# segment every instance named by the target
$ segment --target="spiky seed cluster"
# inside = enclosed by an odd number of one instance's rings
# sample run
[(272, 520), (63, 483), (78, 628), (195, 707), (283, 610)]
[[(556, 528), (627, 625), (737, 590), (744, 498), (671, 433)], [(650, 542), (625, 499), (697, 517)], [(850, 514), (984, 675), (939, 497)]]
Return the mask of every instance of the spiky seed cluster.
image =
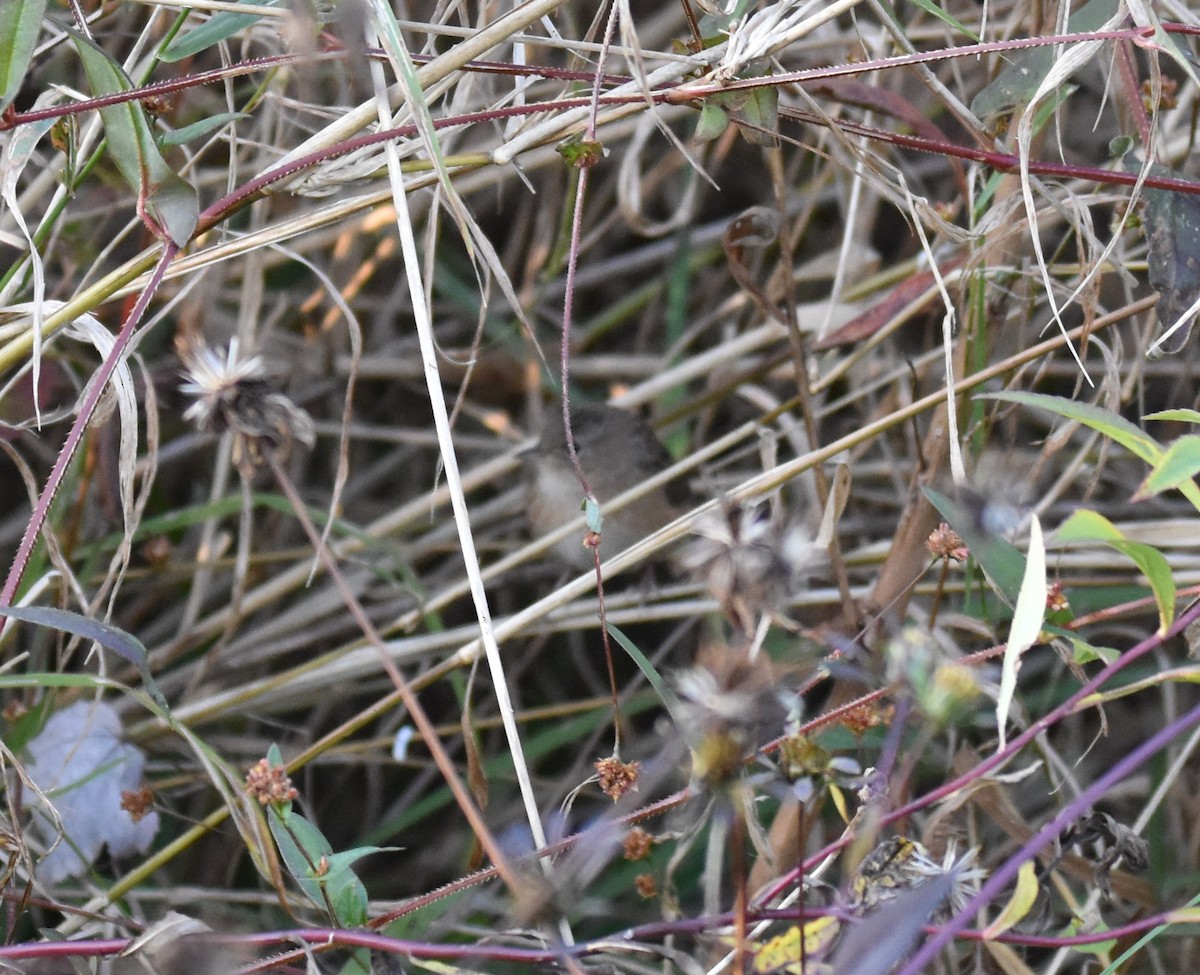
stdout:
[(623, 841), (624, 858), (632, 862), (646, 858), (651, 852), (654, 842), (653, 836), (641, 827), (633, 827), (626, 835)]
[(141, 820), (153, 810), (153, 792), (149, 787), (143, 786), (138, 789), (121, 791), (120, 808), (128, 813), (132, 821), (136, 823)]
[(193, 422), (202, 431), (231, 432), (234, 437), (234, 461), (257, 466), (266, 453), (285, 456), (296, 441), (310, 447), (314, 440), (313, 424), (308, 414), (271, 386), (261, 356), (242, 357), (237, 338), (230, 342), (224, 356), (202, 342), (178, 342), (176, 348), (185, 369), (181, 392), (196, 399), (184, 414), (184, 419)]
[(938, 527), (931, 533), (926, 542), (926, 546), (932, 556), (938, 559), (949, 559), (960, 563), (965, 561), (969, 554), (968, 548), (961, 537), (945, 522), (941, 522)]
[(872, 728), (890, 723), (894, 714), (895, 708), (893, 704), (882, 704), (878, 702), (867, 702), (844, 711), (839, 722), (856, 736), (861, 736), (867, 731)]
[(263, 806), (290, 802), (298, 796), (298, 792), (294, 787), (284, 766), (272, 766), (267, 759), (263, 757), (247, 773), (245, 785), (246, 792), (257, 800)]
[(597, 760), (594, 766), (598, 777), (601, 790), (615, 802), (630, 791), (636, 791), (641, 768), (640, 762), (623, 762), (615, 756)]

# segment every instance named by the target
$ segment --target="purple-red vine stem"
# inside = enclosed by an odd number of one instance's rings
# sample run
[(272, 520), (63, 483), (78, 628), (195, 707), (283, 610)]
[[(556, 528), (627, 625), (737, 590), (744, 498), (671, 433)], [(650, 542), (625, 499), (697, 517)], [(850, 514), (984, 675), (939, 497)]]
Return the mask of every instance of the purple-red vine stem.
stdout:
[[(78, 413), (32, 512), (0, 594), (0, 605), (12, 605), (38, 537), (48, 515), (49, 509), (100, 400), (152, 298), (160, 286), (167, 269), (180, 249), (172, 242), (164, 240), (164, 249), (150, 275), (149, 281), (139, 296), (117, 335), (112, 348), (91, 380)], [(0, 632), (7, 620), (0, 617)]]

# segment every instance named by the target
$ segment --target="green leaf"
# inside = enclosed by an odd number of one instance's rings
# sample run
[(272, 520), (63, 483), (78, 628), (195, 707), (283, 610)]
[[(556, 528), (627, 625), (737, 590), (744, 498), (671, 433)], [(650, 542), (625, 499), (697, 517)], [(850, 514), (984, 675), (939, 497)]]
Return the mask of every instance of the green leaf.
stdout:
[[(1195, 314), (1185, 318), (1200, 296), (1200, 267), (1195, 256), (1200, 249), (1200, 201), (1191, 195), (1147, 187), (1142, 191), (1140, 211), (1147, 244), (1148, 282), (1160, 294), (1154, 310), (1163, 335), (1153, 350), (1172, 354), (1181, 351), (1185, 346), (1194, 324)], [(1151, 175), (1180, 179), (1182, 174), (1156, 163), (1148, 167)], [(1125, 171), (1137, 173), (1144, 167), (1140, 161), (1130, 154), (1124, 161)], [(1178, 322), (1180, 326), (1167, 336), (1167, 330), (1174, 328)]]
[(1146, 577), (1149, 582), (1157, 604), (1160, 618), (1160, 633), (1165, 633), (1173, 621), (1175, 613), (1176, 585), (1170, 565), (1161, 552), (1147, 544), (1129, 541), (1117, 542), (1112, 546), (1124, 554), (1134, 562)]
[(334, 854), (330, 843), (317, 826), (302, 816), (291, 812), (282, 812), (273, 806), (268, 808), (268, 821), (285, 867), (307, 897), (317, 905), (331, 910), (333, 920), (342, 927), (357, 927), (366, 923), (368, 903), (365, 887), (350, 867), (354, 862), (373, 853), (394, 851), (400, 848), (365, 846)]
[(1123, 554), (1135, 563), (1148, 580), (1158, 608), (1160, 622), (1159, 633), (1164, 633), (1173, 621), (1175, 613), (1176, 585), (1169, 563), (1162, 553), (1147, 544), (1130, 541), (1105, 517), (1091, 510), (1079, 509), (1058, 530), (1057, 537), (1060, 542), (1100, 542)]
[[(187, 243), (196, 227), (200, 211), (196, 190), (172, 170), (160, 154), (142, 106), (134, 100), (100, 109), (110, 155), (125, 180), (138, 193), (138, 211), (151, 231), (160, 237), (166, 237), (181, 247)], [(132, 85), (120, 67), (100, 48), (82, 35), (68, 31), (79, 52), (94, 95), (111, 94), (130, 90)]]
[(746, 124), (738, 129), (745, 139), (752, 144), (769, 147), (775, 147), (779, 144), (778, 133), (778, 90), (770, 84), (751, 90), (749, 96), (734, 112), (734, 118)]
[(1124, 535), (1107, 518), (1089, 509), (1078, 509), (1060, 526), (1055, 534), (1060, 543), (1086, 542), (1099, 541), (1107, 544), (1124, 539)]
[[(978, 398), (996, 399), (1044, 409), (1083, 424), (1109, 437), (1149, 464), (1156, 465), (1161, 461), (1165, 450), (1160, 443), (1131, 422), (1106, 409), (1060, 397), (1024, 392), (1002, 392), (982, 395)], [(1177, 485), (1180, 492), (1200, 511), (1200, 487), (1188, 479)], [(1153, 414), (1154, 418), (1177, 418), (1164, 414)]]
[[(996, 78), (976, 95), (971, 104), (971, 111), (978, 116), (997, 115), (1015, 107), (1027, 104), (1053, 66), (1056, 52), (1052, 46), (1034, 48), (1007, 52), (1005, 58), (1007, 65)], [(1119, 9), (1119, 0), (1093, 0), (1075, 11), (1068, 20), (1067, 28), (1069, 33), (1085, 33), (1098, 30), (1115, 17)]]
[(724, 109), (712, 100), (706, 99), (701, 104), (700, 115), (695, 132), (693, 136), (693, 141), (700, 143), (712, 141), (719, 137), (725, 131), (729, 124), (729, 115)]
[(1171, 409), (1148, 414), (1143, 418), (1153, 420), (1176, 421), (1194, 423), (1200, 423), (1200, 412), (1190, 409), (1179, 409)]
[(330, 855), (327, 859), (330, 868), (326, 876), (318, 879), (324, 884), (337, 921), (342, 927), (361, 927), (368, 919), (368, 897), (365, 887), (355, 873), (350, 869), (350, 865), (359, 859), (375, 853), (397, 851), (400, 847), (383, 847), (365, 846)]
[(342, 927), (355, 928), (364, 926), (369, 918), (367, 892), (361, 880), (351, 871), (342, 871), (326, 880), (326, 887), (336, 922)]
[(670, 714), (677, 720), (682, 712), (681, 704), (678, 698), (649, 659), (620, 629), (610, 622), (607, 627), (610, 634), (629, 655), (657, 693)]
[[(1109, 940), (1085, 943), (1072, 946), (1073, 950), (1102, 957), (1107, 963), (1108, 957), (1120, 944), (1116, 938)], [(1074, 919), (1061, 930), (1062, 937), (1074, 937), (1081, 934), (1101, 932), (1109, 928), (1103, 921), (1095, 921), (1086, 924), (1078, 919)], [(1115, 964), (1105, 970), (1112, 971), (1118, 969)]]
[(371, 855), (383, 852), (394, 852), (401, 851), (401, 847), (390, 846), (386, 847), (372, 846), (363, 846), (354, 848), (338, 853), (333, 853), (327, 857), (330, 867), (330, 874), (344, 870), (348, 871), (351, 865), (361, 859)]
[(167, 133), (160, 138), (161, 145), (181, 145), (201, 138), (233, 121), (251, 117), (250, 113), (238, 112), (228, 112), (217, 114)]
[(1153, 463), (1162, 455), (1163, 449), (1157, 441), (1134, 424), (1118, 414), (1104, 408), (1062, 397), (1028, 392), (1009, 391), (981, 394), (976, 398), (993, 399), (1015, 403), (1052, 412), (1067, 419), (1079, 422), (1107, 436), (1146, 462)]
[(315, 878), (322, 860), (333, 852), (332, 846), (317, 827), (300, 815), (290, 812), (283, 814), (272, 805), (267, 810), (269, 825), (285, 867), (306, 895), (318, 906), (325, 906), (321, 885)]
[(137, 638), (126, 632), (110, 625), (72, 611), (51, 607), (28, 606), (24, 607), (0, 606), (0, 615), (35, 625), (42, 626), (91, 640), (122, 657), (137, 668), (147, 692), (164, 711), (168, 710), (165, 699), (150, 673), (147, 649)]
[(47, 0), (5, 0), (0, 6), (0, 112), (4, 111), (14, 100), (24, 82), (40, 31)]
[(1120, 652), (1114, 648), (1104, 647), (1097, 647), (1073, 635), (1068, 638), (1072, 648), (1072, 654), (1074, 662), (1081, 665), (1096, 661), (1100, 661), (1106, 664), (1111, 664), (1119, 658)]
[[(262, 14), (240, 14), (227, 11), (217, 13), (207, 21), (195, 28), (174, 38), (158, 55), (159, 59), (166, 62), (174, 62), (198, 53), (246, 29), (262, 19)], [(260, 7), (265, 6), (271, 7), (281, 5), (284, 0), (239, 0), (239, 5)]]
[[(92, 674), (64, 674), (45, 672), (32, 672), (20, 674), (0, 674), (0, 688), (9, 689), (82, 688), (93, 690), (104, 688), (117, 688), (128, 691), (124, 686)], [(5, 743), (10, 744), (6, 738)]]
[(1166, 490), (1180, 487), (1193, 479), (1200, 470), (1200, 435), (1185, 435), (1173, 442), (1168, 448), (1163, 456), (1154, 466), (1150, 474), (1134, 494), (1133, 500), (1140, 500), (1160, 493)]
[(968, 37), (976, 43), (982, 42), (980, 36), (930, 0), (911, 0), (914, 4), (960, 33)]
[(597, 140), (584, 140), (580, 134), (575, 134), (561, 141), (556, 147), (556, 151), (569, 167), (578, 169), (591, 168), (600, 162), (607, 154), (603, 144)]

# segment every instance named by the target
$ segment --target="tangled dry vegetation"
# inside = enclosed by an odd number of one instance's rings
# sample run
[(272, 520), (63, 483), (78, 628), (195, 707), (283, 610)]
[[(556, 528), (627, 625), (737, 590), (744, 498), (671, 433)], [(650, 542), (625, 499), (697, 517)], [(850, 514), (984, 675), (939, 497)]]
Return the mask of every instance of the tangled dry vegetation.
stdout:
[[(25, 0), (0, 8), (0, 270), (5, 580), (3, 608), (4, 963), (22, 971), (443, 971), (920, 972), (1193, 971), (1197, 959), (1197, 672), (1186, 631), (1197, 615), (1196, 303), (1196, 14), (1180, 2), (818, 2), (424, 3), (61, 5)], [(622, 554), (584, 504), (605, 572), (564, 573), (550, 548), (586, 528), (525, 524), (524, 452), (558, 412), (563, 376), (573, 405), (611, 401), (652, 421), (671, 461), (637, 489), (690, 488), (678, 518)], [(596, 471), (629, 462), (620, 441), (582, 460)], [(601, 497), (600, 517), (645, 503)]]

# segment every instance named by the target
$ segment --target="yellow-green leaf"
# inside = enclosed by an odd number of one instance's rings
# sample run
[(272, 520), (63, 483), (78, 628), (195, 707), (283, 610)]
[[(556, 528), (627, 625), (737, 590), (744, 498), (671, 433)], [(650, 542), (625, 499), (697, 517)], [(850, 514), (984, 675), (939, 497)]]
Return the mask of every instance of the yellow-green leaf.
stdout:
[(695, 142), (702, 143), (714, 140), (722, 134), (729, 125), (729, 117), (727, 112), (712, 100), (706, 100), (701, 104), (700, 115), (693, 138)]
[(764, 944), (755, 954), (752, 970), (757, 973), (778, 972), (799, 972), (801, 959), (821, 954), (827, 951), (840, 932), (840, 923), (835, 916), (824, 916), (812, 920), (801, 926), (793, 926)]
[(1144, 419), (1185, 422), (1194, 423), (1200, 423), (1200, 412), (1192, 409), (1179, 408), (1160, 411), (1145, 415)]
[(1034, 905), (1039, 889), (1034, 861), (1026, 861), (1019, 869), (1016, 886), (1011, 897), (1000, 914), (983, 932), (983, 937), (987, 940), (992, 940), (1009, 930), (1026, 917)]
[(1101, 514), (1085, 509), (1079, 509), (1058, 530), (1057, 537), (1060, 542), (1100, 542), (1120, 552), (1133, 561), (1147, 578), (1156, 601), (1160, 618), (1160, 633), (1165, 632), (1173, 621), (1175, 613), (1176, 583), (1168, 561), (1158, 550), (1146, 544), (1127, 540), (1117, 527)]
[(1072, 399), (1044, 394), (1016, 391), (981, 394), (978, 398), (993, 399), (1015, 403), (1048, 411), (1083, 424), (1105, 435), (1151, 464), (1161, 456), (1163, 449), (1155, 439), (1128, 420), (1114, 412), (1092, 404), (1078, 402)]
[(1160, 493), (1165, 490), (1179, 487), (1185, 483), (1193, 480), (1200, 471), (1200, 435), (1183, 435), (1169, 446), (1160, 460), (1154, 464), (1151, 473), (1137, 490), (1132, 499), (1140, 500)]

